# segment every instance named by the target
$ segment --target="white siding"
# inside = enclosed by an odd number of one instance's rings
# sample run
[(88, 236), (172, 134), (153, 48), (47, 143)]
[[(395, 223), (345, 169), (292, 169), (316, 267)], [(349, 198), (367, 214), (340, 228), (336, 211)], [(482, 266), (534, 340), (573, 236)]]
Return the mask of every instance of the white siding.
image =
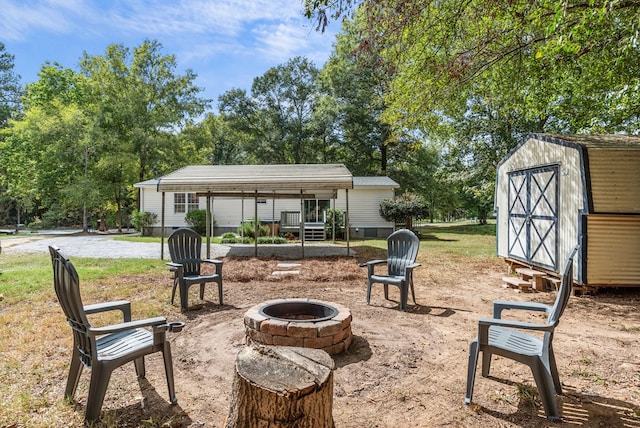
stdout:
[[(383, 199), (392, 198), (395, 191), (391, 188), (385, 189), (375, 188), (349, 189), (349, 212), (351, 226), (360, 228), (371, 227), (393, 227), (393, 223), (386, 221), (380, 217), (379, 212), (380, 203)], [(218, 227), (229, 227), (234, 228), (239, 225), (242, 217), (247, 221), (254, 217), (255, 204), (253, 198), (242, 199), (215, 197), (212, 201), (212, 212)], [(264, 221), (270, 221), (274, 218), (273, 206), (275, 202), (275, 220), (280, 221), (280, 211), (300, 211), (300, 199), (270, 199), (266, 198), (266, 203), (258, 203), (258, 217)], [(154, 226), (161, 227), (162, 200), (162, 193), (156, 191), (155, 185), (141, 185), (141, 211), (155, 212), (158, 216)], [(165, 192), (165, 228), (171, 228), (187, 226), (184, 220), (185, 213), (174, 213), (173, 205), (174, 197), (174, 192)], [(340, 189), (335, 202), (338, 209), (345, 210), (346, 206), (345, 191)], [(206, 198), (202, 197), (199, 205), (200, 209), (206, 209)], [(331, 206), (335, 203), (331, 200)]]
[[(381, 201), (385, 199), (393, 198), (394, 192), (393, 188), (383, 189), (362, 188), (350, 190), (348, 194), (349, 201), (349, 217), (351, 228), (384, 227), (394, 227), (394, 223), (385, 221), (379, 214), (379, 209)], [(346, 205), (345, 190), (339, 190), (336, 202), (336, 208), (346, 211)]]

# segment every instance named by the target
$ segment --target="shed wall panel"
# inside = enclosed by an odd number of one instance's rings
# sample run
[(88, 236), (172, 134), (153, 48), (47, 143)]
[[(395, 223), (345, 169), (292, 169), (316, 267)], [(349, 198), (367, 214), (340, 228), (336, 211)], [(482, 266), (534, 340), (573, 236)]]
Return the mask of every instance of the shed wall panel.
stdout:
[(564, 266), (566, 256), (578, 242), (579, 219), (581, 211), (585, 209), (583, 181), (584, 172), (582, 168), (580, 153), (574, 145), (562, 145), (531, 138), (526, 141), (499, 166), (495, 197), (495, 206), (497, 214), (497, 255), (503, 257), (508, 257), (508, 215), (509, 211), (508, 190), (509, 183), (508, 172), (534, 168), (546, 165), (559, 164), (560, 175), (559, 180), (558, 235), (558, 266)]
[(640, 150), (617, 150), (589, 149), (588, 152), (594, 213), (620, 213), (635, 214), (640, 213)]
[(640, 216), (591, 215), (587, 217), (587, 277), (586, 284), (594, 286), (601, 285), (640, 286), (640, 230)]

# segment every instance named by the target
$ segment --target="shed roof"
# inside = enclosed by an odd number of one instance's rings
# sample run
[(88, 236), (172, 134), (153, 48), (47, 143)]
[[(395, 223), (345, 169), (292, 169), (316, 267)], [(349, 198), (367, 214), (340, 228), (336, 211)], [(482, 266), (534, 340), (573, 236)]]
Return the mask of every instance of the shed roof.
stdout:
[(187, 166), (158, 179), (157, 190), (161, 192), (171, 191), (205, 193), (240, 192), (249, 192), (323, 190), (353, 189), (353, 177), (347, 168), (342, 164), (287, 164), (285, 165), (201, 165)]
[(594, 135), (578, 134), (561, 135), (551, 134), (533, 134), (529, 137), (545, 141), (560, 140), (578, 144), (588, 149), (599, 149), (640, 150), (640, 136), (615, 134)]

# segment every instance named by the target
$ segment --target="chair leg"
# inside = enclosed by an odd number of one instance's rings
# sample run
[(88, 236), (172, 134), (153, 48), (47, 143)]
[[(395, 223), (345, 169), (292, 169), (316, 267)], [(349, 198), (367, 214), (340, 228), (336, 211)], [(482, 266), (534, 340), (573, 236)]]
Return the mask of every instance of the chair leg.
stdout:
[(366, 300), (367, 304), (370, 304), (370, 300), (372, 284), (369, 280), (368, 282), (367, 289), (367, 293)]
[(186, 284), (179, 284), (179, 288), (181, 305), (181, 310), (182, 312), (186, 312), (188, 307), (188, 288)]
[(478, 355), (478, 342), (475, 338), (470, 344), (469, 349), (468, 366), (467, 381), (465, 401), (465, 404), (470, 404), (472, 400), (475, 378)]
[(404, 283), (400, 284), (400, 310), (405, 311), (406, 311), (407, 307), (408, 295), (408, 285), (405, 281)]
[(174, 378), (172, 360), (172, 356), (169, 342), (165, 339), (164, 346), (162, 351), (163, 355), (164, 363), (168, 389), (169, 397), (169, 401), (173, 404), (177, 404), (177, 398), (175, 392)]
[(554, 353), (552, 348), (550, 346), (548, 356), (547, 354), (549, 368), (554, 384), (556, 394), (562, 395), (562, 386), (560, 381)]
[(146, 374), (145, 364), (144, 357), (140, 357), (140, 358), (134, 360), (134, 363), (137, 376), (141, 378), (144, 378)]
[(490, 368), (491, 364), (492, 354), (491, 352), (483, 351), (482, 364), (482, 375), (483, 377), (487, 377), (489, 376)]
[(98, 364), (95, 364), (92, 370), (85, 414), (85, 419), (92, 421), (99, 419), (106, 391), (111, 375), (111, 371), (105, 369)]
[(79, 355), (77, 348), (74, 343), (74, 351), (72, 352), (72, 356), (70, 365), (69, 374), (65, 391), (65, 398), (69, 400), (73, 400), (77, 386), (79, 382), (83, 367), (82, 363), (80, 362)]
[(219, 300), (219, 304), (222, 306), (224, 304), (223, 301), (223, 294), (222, 281), (218, 281), (218, 286)]
[(540, 359), (536, 363), (531, 365), (531, 367), (536, 384), (547, 418), (552, 421), (559, 421), (560, 419), (555, 392), (555, 388), (553, 384), (553, 380), (551, 374), (547, 370), (544, 364)]
[(200, 300), (203, 300), (204, 298), (205, 287), (205, 283), (201, 283), (200, 286)]
[(418, 304), (416, 302), (414, 286), (412, 278), (409, 283), (412, 295), (414, 305)]
[(384, 296), (386, 300), (390, 300), (389, 299), (388, 284), (383, 284), (384, 288)]
[(171, 303), (173, 306), (175, 297), (176, 291), (176, 289), (178, 284), (178, 280), (176, 279), (174, 279), (173, 283), (171, 299)]

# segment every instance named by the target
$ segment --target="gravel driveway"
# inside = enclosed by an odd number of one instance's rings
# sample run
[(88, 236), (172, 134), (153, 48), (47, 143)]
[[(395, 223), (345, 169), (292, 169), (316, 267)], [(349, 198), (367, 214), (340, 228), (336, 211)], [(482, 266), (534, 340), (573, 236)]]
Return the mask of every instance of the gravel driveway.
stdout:
[[(115, 235), (89, 235), (85, 236), (25, 237), (27, 238), (14, 237), (7, 239), (3, 239), (2, 245), (4, 253), (29, 252), (48, 252), (49, 245), (56, 245), (67, 255), (71, 257), (104, 258), (139, 258), (160, 259), (160, 245), (156, 243), (133, 242), (113, 239)], [(281, 244), (279, 245), (259, 245), (258, 250), (258, 257), (275, 257), (294, 259), (302, 257), (302, 248), (300, 244)], [(305, 257), (315, 257), (342, 256), (346, 255), (346, 248), (328, 243), (305, 243), (304, 252)], [(211, 258), (216, 258), (228, 256), (253, 257), (255, 249), (253, 245), (227, 245), (211, 244)], [(169, 259), (168, 249), (165, 242), (164, 258)], [(206, 255), (206, 248), (203, 244), (203, 255)], [(355, 255), (352, 249), (349, 254)]]

